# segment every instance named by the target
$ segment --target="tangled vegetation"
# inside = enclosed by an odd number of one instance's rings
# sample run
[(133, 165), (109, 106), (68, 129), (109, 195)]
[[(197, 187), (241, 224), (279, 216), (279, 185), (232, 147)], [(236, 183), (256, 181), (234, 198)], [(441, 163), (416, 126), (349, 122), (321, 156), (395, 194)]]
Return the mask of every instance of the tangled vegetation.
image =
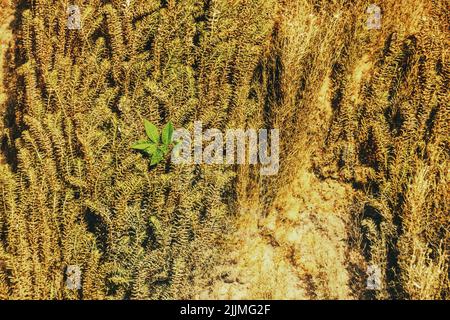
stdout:
[[(82, 29), (67, 29), (67, 3), (53, 0), (2, 0), (1, 19), (12, 13), (12, 37), (4, 53), (0, 89), (0, 299), (163, 299), (190, 298), (212, 282), (211, 271), (225, 254), (224, 235), (229, 233), (241, 206), (255, 206), (263, 217), (272, 209), (279, 190), (293, 181), (300, 167), (308, 167), (317, 177), (351, 185), (354, 204), (348, 208), (348, 245), (361, 252), (366, 264), (381, 267), (383, 288), (370, 294), (364, 289), (363, 266), (359, 261), (349, 282), (354, 298), (403, 299), (449, 299), (449, 127), (449, 0), (379, 0), (383, 15), (381, 30), (367, 30), (367, 8), (374, 1), (326, 0), (81, 0), (73, 2), (81, 8)], [(206, 128), (280, 128), (280, 173), (276, 176), (260, 177), (258, 165), (175, 165), (165, 156), (156, 167), (129, 146), (142, 139), (144, 118), (161, 128), (171, 120), (175, 128), (193, 129), (194, 121), (201, 121)], [(65, 271), (68, 265), (79, 265), (82, 271), (82, 290), (70, 290), (65, 285)]]

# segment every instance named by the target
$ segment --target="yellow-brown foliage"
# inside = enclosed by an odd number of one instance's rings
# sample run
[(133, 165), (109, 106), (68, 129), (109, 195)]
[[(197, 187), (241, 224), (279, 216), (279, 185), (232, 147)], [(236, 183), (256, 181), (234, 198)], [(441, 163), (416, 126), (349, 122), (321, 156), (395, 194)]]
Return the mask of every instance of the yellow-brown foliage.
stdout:
[[(348, 245), (364, 253), (367, 264), (377, 264), (383, 271), (383, 287), (374, 298), (436, 299), (449, 297), (449, 170), (449, 80), (448, 1), (378, 0), (383, 10), (382, 30), (366, 30), (366, 8), (372, 1), (326, 0), (143, 0), (73, 1), (82, 8), (82, 30), (67, 30), (66, 3), (50, 0), (14, 1), (13, 36), (2, 67), (6, 102), (0, 99), (1, 133), (0, 178), (0, 299), (136, 299), (189, 298), (207, 284), (222, 248), (221, 243), (239, 206), (252, 205), (261, 217), (273, 211), (278, 194), (306, 168), (317, 175), (307, 181), (325, 178), (352, 185), (355, 205), (347, 227), (357, 240)], [(176, 127), (192, 129), (194, 121), (202, 121), (204, 128), (280, 128), (280, 171), (277, 176), (261, 178), (257, 166), (175, 166), (168, 161), (152, 169), (144, 157), (130, 150), (131, 144), (142, 137), (142, 120), (146, 118), (160, 127), (170, 119)], [(345, 291), (333, 286), (333, 275), (319, 265), (329, 265), (329, 258), (320, 256), (299, 264), (314, 272), (312, 281), (319, 291), (315, 297), (347, 298)], [(82, 291), (66, 289), (64, 276), (67, 265), (79, 265), (82, 270)], [(359, 282), (339, 276), (339, 283), (353, 285), (356, 297), (367, 297)], [(318, 227), (312, 241), (326, 235)], [(329, 254), (343, 260), (343, 249)], [(332, 222), (336, 219), (321, 217), (320, 221)], [(334, 250), (332, 245), (319, 252)]]
[[(174, 166), (169, 163), (150, 170), (146, 159), (130, 150), (131, 144), (142, 136), (142, 122), (144, 118), (160, 125), (171, 119), (176, 127), (190, 128), (195, 120), (201, 120), (204, 126), (223, 128), (232, 122), (235, 127), (243, 122), (239, 115), (245, 113), (248, 82), (271, 26), (261, 22), (271, 20), (268, 2), (229, 1), (140, 1), (125, 7), (123, 1), (93, 1), (76, 2), (82, 8), (83, 26), (80, 31), (66, 29), (66, 6), (56, 1), (16, 2), (16, 60), (10, 76), (17, 85), (10, 92), (15, 117), (7, 135), (18, 137), (7, 142), (8, 153), (17, 155), (1, 168), (1, 234), (0, 257), (2, 261), (0, 295), (4, 298), (63, 299), (140, 298), (181, 298), (190, 296), (192, 286), (206, 276), (203, 271), (214, 261), (213, 248), (226, 224), (226, 214), (234, 176), (232, 168), (220, 167)], [(70, 291), (64, 287), (64, 272), (67, 265), (80, 265), (83, 276), (83, 291)]]

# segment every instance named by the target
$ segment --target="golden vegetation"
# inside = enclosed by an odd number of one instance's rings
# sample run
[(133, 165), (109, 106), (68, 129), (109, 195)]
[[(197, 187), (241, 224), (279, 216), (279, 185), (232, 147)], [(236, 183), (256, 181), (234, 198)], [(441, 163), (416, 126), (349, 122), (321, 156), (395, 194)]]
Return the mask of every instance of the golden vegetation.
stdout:
[[(449, 7), (435, 1), (429, 4), (400, 2), (393, 4), (387, 2), (383, 7), (386, 14), (386, 27), (376, 39), (356, 37), (351, 42), (343, 59), (334, 66), (333, 84), (335, 113), (325, 145), (330, 158), (338, 160), (326, 160), (318, 163), (333, 163), (337, 166), (324, 174), (338, 175), (341, 179), (352, 182), (356, 190), (361, 190), (357, 201), (363, 208), (361, 214), (362, 242), (366, 256), (372, 263), (382, 267), (385, 285), (383, 290), (377, 293), (378, 298), (434, 299), (448, 297), (448, 279), (449, 209), (447, 201), (448, 194), (449, 126), (450, 117), (448, 83), (449, 78), (448, 51), (448, 20), (442, 19)], [(369, 72), (357, 83), (359, 90), (351, 87), (355, 84), (354, 67), (358, 68), (358, 61), (366, 54), (372, 61)], [(364, 50), (364, 42), (374, 43), (376, 50)], [(405, 13), (402, 19), (391, 17), (397, 9)], [(381, 45), (375, 46), (382, 38)]]
[(351, 202), (351, 187), (329, 179), (321, 181), (305, 167), (300, 170), (294, 181), (280, 190), (268, 215), (263, 217), (254, 207), (243, 209), (236, 223), (237, 230), (227, 240), (229, 254), (225, 257), (224, 262), (215, 269), (214, 274), (217, 279), (211, 287), (204, 288), (198, 297), (205, 299), (211, 298), (220, 299), (351, 299), (355, 297), (354, 290), (350, 285), (350, 280), (354, 275), (348, 264), (349, 259), (363, 265), (363, 259), (357, 248), (349, 248), (347, 227), (351, 222), (351, 217), (347, 211)]
[[(444, 299), (450, 297), (448, 273), (449, 227), (449, 101), (448, 1), (381, 0), (376, 3), (383, 9), (381, 30), (366, 30), (366, 7), (374, 1), (338, 0), (298, 0), (74, 1), (82, 8), (82, 30), (67, 30), (66, 5), (52, 0), (17, 1), (2, 3), (2, 23), (14, 8), (11, 26), (14, 38), (1, 64), (4, 72), (0, 93), (1, 135), (0, 176), (0, 299), (121, 299), (213, 297), (270, 298), (375, 298)], [(143, 118), (161, 126), (170, 119), (176, 127), (192, 128), (194, 121), (202, 121), (205, 128), (280, 128), (280, 174), (262, 179), (256, 166), (174, 166), (169, 161), (152, 169), (144, 158), (130, 150), (131, 144), (141, 138)], [(220, 254), (228, 255), (233, 243), (240, 247), (238, 268), (248, 271), (245, 289), (237, 285), (224, 293), (220, 285), (206, 290), (221, 264)], [(365, 291), (365, 267), (374, 264), (382, 268), (383, 288), (375, 293)], [(79, 265), (82, 270), (82, 290), (74, 291), (65, 288), (64, 273), (67, 265)], [(238, 229), (237, 236), (255, 236), (254, 240), (233, 242), (233, 225)], [(255, 277), (252, 268), (261, 274), (271, 278)], [(297, 280), (298, 286), (281, 288)]]
[[(190, 296), (189, 285), (203, 279), (204, 272), (213, 261), (211, 249), (225, 227), (234, 173), (232, 168), (162, 165), (150, 170), (146, 160), (129, 149), (142, 135), (142, 119), (163, 125), (170, 118), (176, 126), (190, 128), (194, 120), (201, 120), (205, 126), (223, 128), (228, 125), (239, 126), (246, 108), (247, 87), (264, 41), (271, 29), (262, 22), (271, 20), (267, 1), (252, 2), (250, 7), (244, 0), (230, 5), (225, 0), (207, 4), (197, 1), (149, 1), (123, 6), (123, 1), (113, 1), (103, 5), (101, 1), (86, 1), (78, 3), (83, 9), (83, 28), (79, 31), (66, 29), (66, 8), (61, 2), (35, 1), (30, 4), (20, 1), (16, 5), (16, 56), (10, 78), (14, 84), (9, 93), (14, 112), (11, 127), (5, 134), (10, 164), (1, 167), (1, 214), (2, 238), (0, 250), (2, 286), (0, 296), (12, 298), (181, 298)], [(79, 265), (83, 273), (83, 291), (68, 291), (63, 284), (64, 270), (67, 265)]]

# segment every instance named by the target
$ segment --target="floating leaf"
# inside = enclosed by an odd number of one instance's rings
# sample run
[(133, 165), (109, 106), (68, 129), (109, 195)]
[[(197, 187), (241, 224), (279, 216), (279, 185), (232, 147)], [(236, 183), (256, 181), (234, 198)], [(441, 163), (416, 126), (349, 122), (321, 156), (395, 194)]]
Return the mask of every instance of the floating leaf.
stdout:
[(164, 156), (163, 152), (158, 148), (157, 148), (155, 152), (156, 153), (153, 153), (151, 158), (150, 165), (155, 165), (162, 161)]
[(161, 145), (157, 148), (165, 155), (167, 154), (169, 150), (169, 146), (167, 145)]
[(169, 121), (164, 127), (162, 131), (162, 141), (165, 145), (169, 145), (172, 142), (174, 129), (173, 124)]
[(150, 145), (143, 151), (149, 155), (151, 155), (155, 153), (157, 149), (157, 144), (153, 143), (148, 144)]
[(159, 143), (159, 134), (158, 130), (156, 126), (150, 122), (146, 120), (144, 120), (144, 124), (146, 133), (150, 140), (154, 142), (155, 143)]
[(151, 143), (149, 141), (145, 140), (140, 140), (132, 145), (131, 148), (137, 150), (143, 150), (147, 149), (150, 145)]

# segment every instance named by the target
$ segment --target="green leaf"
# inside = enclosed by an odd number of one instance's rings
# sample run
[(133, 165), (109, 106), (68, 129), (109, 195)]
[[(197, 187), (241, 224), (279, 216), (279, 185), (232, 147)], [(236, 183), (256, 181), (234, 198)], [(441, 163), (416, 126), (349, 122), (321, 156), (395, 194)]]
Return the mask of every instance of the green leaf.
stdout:
[(146, 133), (150, 140), (154, 142), (155, 143), (159, 143), (159, 133), (157, 127), (153, 124), (148, 121), (149, 120), (144, 120), (144, 125)]
[(151, 158), (150, 165), (155, 165), (162, 161), (164, 156), (164, 155), (160, 149), (158, 147), (155, 152), (152, 156)]
[(167, 145), (161, 145), (157, 148), (160, 150), (161, 150), (161, 152), (165, 155), (167, 154), (169, 150), (169, 146)]
[(169, 121), (164, 127), (162, 131), (162, 142), (166, 145), (170, 144), (172, 142), (174, 129), (173, 124)]
[(151, 143), (149, 141), (145, 140), (140, 140), (132, 145), (131, 148), (137, 150), (143, 150), (147, 149), (150, 145)]
[(146, 149), (144, 151), (146, 154), (151, 155), (155, 153), (157, 149), (157, 144), (154, 143), (150, 143)]

